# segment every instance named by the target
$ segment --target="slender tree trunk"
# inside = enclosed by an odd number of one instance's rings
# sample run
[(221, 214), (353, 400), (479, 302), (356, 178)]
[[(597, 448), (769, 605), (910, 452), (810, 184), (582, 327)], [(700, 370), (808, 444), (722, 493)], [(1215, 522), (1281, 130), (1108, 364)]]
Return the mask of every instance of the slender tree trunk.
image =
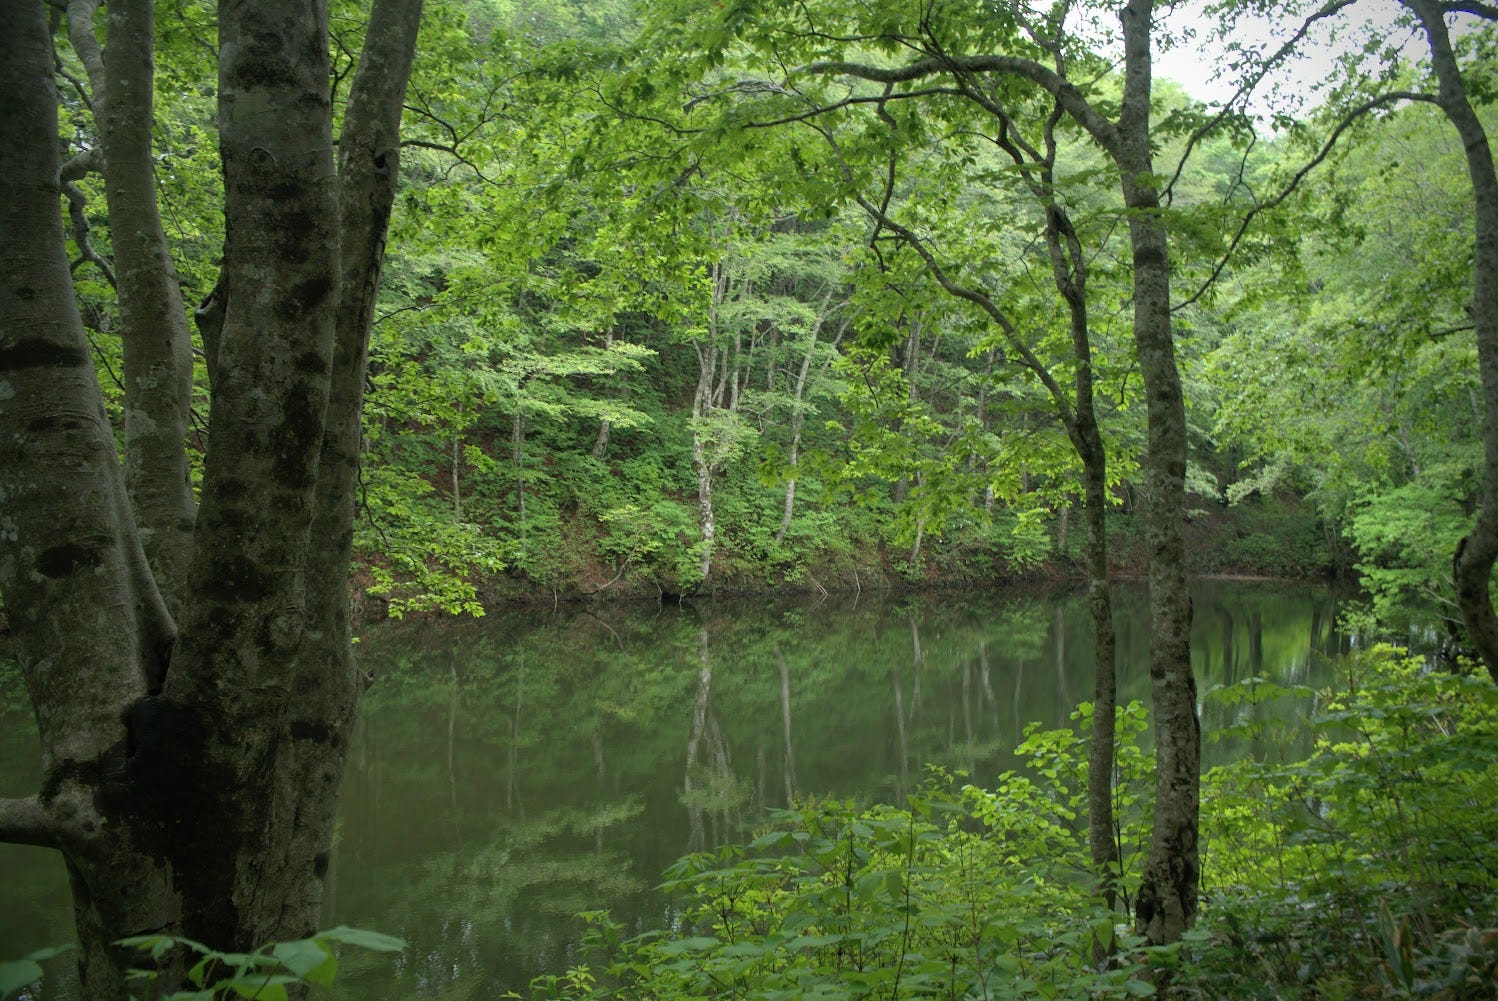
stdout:
[(1150, 660), (1156, 743), (1156, 795), (1150, 851), (1136, 914), (1141, 931), (1155, 944), (1177, 941), (1196, 916), (1200, 871), (1198, 838), (1200, 731), (1196, 710), (1196, 687), (1190, 660), (1190, 600), (1186, 585), (1182, 528), (1187, 447), (1183, 394), (1175, 357), (1170, 313), (1168, 242), (1153, 178), (1149, 125), (1151, 85), (1151, 0), (1131, 0), (1122, 13), (1125, 44), (1124, 96), (1120, 113), (1118, 158), (1129, 219), (1134, 278), (1134, 334), (1147, 398), (1148, 450), (1145, 464), (1151, 636)]
[[(817, 332), (829, 315), (828, 305), (831, 299), (830, 290), (818, 316), (811, 326), (809, 341), (793, 389), (793, 406), (791, 422), (792, 435), (788, 456), (789, 476), (787, 480), (781, 523), (775, 536), (776, 545), (782, 544), (794, 516), (794, 507), (801, 442), (806, 413), (804, 398), (817, 344)], [(836, 352), (847, 326), (845, 319), (832, 343), (832, 352)]]
[(153, 93), (153, 4), (148, 0), (116, 0), (108, 5), (107, 45), (101, 52), (94, 25), (99, 0), (68, 0), (69, 39), (88, 72), (95, 100), (120, 313), (126, 400), (124, 411), (124, 476), (137, 524), (158, 586), (174, 611), (179, 609), (191, 551), (195, 509), (184, 442), (190, 414), (193, 374), (190, 332), (178, 282), (158, 210), (152, 147)]
[(1453, 561), (1453, 573), (1461, 615), (1469, 637), (1494, 681), (1498, 683), (1498, 615), (1494, 611), (1490, 589), (1492, 570), (1498, 558), (1498, 176), (1485, 129), (1472, 106), (1445, 26), (1443, 5), (1429, 0), (1404, 0), (1420, 19), (1431, 49), (1432, 63), (1439, 82), (1439, 104), (1461, 137), (1474, 196), (1475, 242), (1472, 310), (1483, 402), (1484, 470), (1479, 511), (1472, 529), (1458, 545)]

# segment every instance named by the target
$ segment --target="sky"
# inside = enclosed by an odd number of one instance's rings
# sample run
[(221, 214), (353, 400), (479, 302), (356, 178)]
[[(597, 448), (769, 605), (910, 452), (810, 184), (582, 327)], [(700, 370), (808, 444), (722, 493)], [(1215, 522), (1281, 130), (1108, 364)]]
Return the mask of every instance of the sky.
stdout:
[[(1323, 25), (1301, 44), (1302, 56), (1278, 74), (1288, 95), (1315, 104), (1316, 85), (1327, 78), (1339, 54), (1360, 46), (1368, 34), (1399, 45), (1410, 58), (1422, 58), (1427, 51), (1423, 39), (1408, 29), (1396, 27), (1401, 6), (1394, 0), (1364, 0), (1339, 17), (1335, 31)], [(1205, 3), (1182, 2), (1167, 16), (1166, 28), (1175, 32), (1188, 27), (1196, 32), (1196, 41), (1156, 54), (1155, 75), (1176, 80), (1193, 96), (1209, 103), (1221, 103), (1232, 97), (1237, 87), (1234, 73), (1221, 65), (1227, 51), (1221, 41), (1210, 38), (1217, 23), (1201, 12)], [(1300, 23), (1276, 23), (1257, 17), (1240, 25), (1233, 35), (1265, 56), (1275, 51)], [(1253, 103), (1258, 111), (1268, 109), (1267, 94)]]

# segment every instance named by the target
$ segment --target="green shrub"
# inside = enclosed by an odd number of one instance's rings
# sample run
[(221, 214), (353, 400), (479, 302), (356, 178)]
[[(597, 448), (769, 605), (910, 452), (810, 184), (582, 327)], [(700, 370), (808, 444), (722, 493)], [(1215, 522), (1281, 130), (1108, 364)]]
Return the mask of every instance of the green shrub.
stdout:
[[(1205, 996), (1256, 998), (1354, 996), (1374, 990), (1379, 996), (1460, 999), (1493, 997), (1498, 959), (1498, 875), (1490, 848), (1498, 837), (1493, 789), (1498, 788), (1498, 690), (1484, 677), (1436, 673), (1394, 647), (1376, 646), (1345, 658), (1345, 688), (1316, 694), (1317, 711), (1307, 720), (1315, 747), (1303, 760), (1240, 761), (1209, 772), (1203, 783), (1204, 920), (1192, 976)], [(1243, 704), (1278, 696), (1284, 689), (1255, 682), (1208, 696)]]

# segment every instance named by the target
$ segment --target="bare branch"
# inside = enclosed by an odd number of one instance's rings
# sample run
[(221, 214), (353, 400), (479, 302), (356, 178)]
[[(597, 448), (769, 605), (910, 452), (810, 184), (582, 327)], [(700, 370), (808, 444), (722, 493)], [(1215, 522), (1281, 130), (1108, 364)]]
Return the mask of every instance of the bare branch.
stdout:
[(1478, 0), (1458, 0), (1458, 2), (1450, 2), (1443, 4), (1444, 10), (1450, 13), (1467, 13), (1486, 20), (1498, 20), (1498, 5), (1482, 2)]
[(87, 197), (74, 181), (66, 180), (61, 183), (61, 189), (68, 199), (69, 205), (68, 213), (73, 229), (74, 240), (79, 249), (80, 256), (70, 269), (75, 273), (84, 262), (93, 263), (100, 270), (112, 288), (117, 288), (116, 278), (110, 265), (93, 247), (88, 237), (91, 227), (86, 215)]

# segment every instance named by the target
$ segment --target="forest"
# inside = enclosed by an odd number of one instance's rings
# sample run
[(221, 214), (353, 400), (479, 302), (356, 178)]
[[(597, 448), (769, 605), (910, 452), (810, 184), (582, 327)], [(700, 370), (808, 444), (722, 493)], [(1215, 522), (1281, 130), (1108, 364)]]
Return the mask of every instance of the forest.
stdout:
[[(1498, 99), (1498, 6), (1474, 0), (1109, 1), (397, 0), (212, 4), (206, 0), (6, 0), (0, 26), (0, 702), (38, 738), (39, 784), (0, 799), (0, 842), (55, 851), (66, 865), (76, 944), (19, 956), (0, 940), (0, 997), (288, 997), (331, 982), (341, 949), (395, 950), (394, 929), (320, 931), (340, 831), (339, 796), (367, 691), (431, 695), (410, 662), (375, 671), (382, 628), (561, 606), (695, 608), (700, 623), (661, 627), (680, 678), (638, 658), (607, 684), (578, 672), (595, 648), (626, 643), (606, 620), (490, 645), (518, 732), (527, 655), (550, 684), (598, 687), (622, 721), (636, 697), (693, 708), (683, 805), (695, 810), (690, 852), (665, 864), (670, 925), (628, 926), (579, 898), (587, 929), (557, 972), (508, 987), (522, 997), (1491, 997), (1497, 983), (1498, 612), (1498, 174), (1487, 137)], [(1013, 729), (1014, 767), (979, 781), (973, 755), (920, 760), (891, 797), (841, 802), (793, 782), (791, 669), (830, 672), (831, 648), (862, 649), (856, 630), (816, 653), (733, 626), (716, 601), (970, 592), (1003, 586), (1079, 593), (1088, 676), (1058, 720)], [(738, 780), (705, 787), (711, 635), (763, 666), (783, 715), (785, 808), (734, 844), (701, 835), (703, 804)], [(1256, 611), (1246, 672), (1230, 613), (1216, 671), (1203, 670), (1202, 579), (1330, 582), (1346, 589), (1318, 686), (1268, 671)], [(1272, 753), (1262, 708), (1295, 697), (1310, 707)], [(989, 638), (974, 631), (962, 691), (990, 684)], [(69, 994), (32, 993), (45, 965), (75, 966)], [(1045, 616), (1009, 628), (1016, 646), (1044, 646)], [(1204, 740), (1248, 749), (1204, 766)], [(589, 736), (604, 776), (602, 715)]]

